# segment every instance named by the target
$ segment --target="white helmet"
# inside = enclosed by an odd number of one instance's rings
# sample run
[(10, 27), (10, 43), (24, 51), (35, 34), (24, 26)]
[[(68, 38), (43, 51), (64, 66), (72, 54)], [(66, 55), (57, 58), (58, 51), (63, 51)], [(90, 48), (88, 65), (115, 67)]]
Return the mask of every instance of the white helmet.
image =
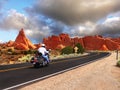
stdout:
[(45, 44), (41, 44), (42, 47), (45, 47)]

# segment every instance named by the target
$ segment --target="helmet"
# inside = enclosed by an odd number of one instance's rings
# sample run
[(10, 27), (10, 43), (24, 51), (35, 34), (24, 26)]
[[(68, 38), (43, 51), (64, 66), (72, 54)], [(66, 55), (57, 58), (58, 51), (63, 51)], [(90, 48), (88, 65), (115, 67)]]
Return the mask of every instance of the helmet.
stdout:
[(45, 44), (41, 44), (42, 47), (45, 47)]

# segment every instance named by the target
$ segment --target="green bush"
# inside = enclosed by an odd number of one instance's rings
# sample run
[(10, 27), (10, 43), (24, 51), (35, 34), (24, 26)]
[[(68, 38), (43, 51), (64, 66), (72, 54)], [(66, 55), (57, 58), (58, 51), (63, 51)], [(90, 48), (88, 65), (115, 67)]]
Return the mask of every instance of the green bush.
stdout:
[(61, 54), (69, 54), (73, 53), (73, 48), (70, 46), (68, 46), (66, 47), (61, 50)]
[(117, 66), (119, 66), (120, 68), (120, 60), (117, 62)]
[(77, 53), (79, 53), (83, 54), (85, 51), (85, 50), (81, 44), (79, 43), (78, 43), (74, 46), (78, 47)]

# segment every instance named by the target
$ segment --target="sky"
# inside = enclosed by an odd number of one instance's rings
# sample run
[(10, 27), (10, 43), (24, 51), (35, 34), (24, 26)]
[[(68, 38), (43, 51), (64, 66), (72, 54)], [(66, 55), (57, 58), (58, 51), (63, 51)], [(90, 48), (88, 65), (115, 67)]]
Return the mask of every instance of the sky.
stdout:
[(107, 37), (120, 37), (120, 0), (0, 0), (0, 42), (6, 42), (10, 40), (14, 41), (19, 31), (23, 28), (27, 36), (33, 43), (37, 43), (42, 42), (43, 38), (53, 35), (58, 35), (61, 33), (66, 33), (70, 35), (71, 37), (75, 37), (76, 36), (81, 37), (93, 35), (101, 35)]

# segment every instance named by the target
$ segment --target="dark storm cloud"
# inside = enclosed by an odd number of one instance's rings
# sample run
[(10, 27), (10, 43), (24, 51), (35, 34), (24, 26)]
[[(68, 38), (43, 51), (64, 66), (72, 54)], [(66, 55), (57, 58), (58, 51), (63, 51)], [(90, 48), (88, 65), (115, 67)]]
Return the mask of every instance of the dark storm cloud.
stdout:
[(101, 0), (38, 0), (36, 4), (34, 6), (32, 11), (36, 12), (37, 14), (41, 14), (41, 13), (48, 16), (52, 18), (63, 22), (71, 25), (81, 23), (88, 21), (96, 21), (103, 17), (104, 17), (110, 13), (113, 12), (120, 10), (120, 0), (103, 0), (105, 1)]
[(62, 22), (51, 19), (45, 16), (41, 15), (42, 16), (37, 19), (37, 23), (42, 23), (42, 25), (47, 26), (49, 27), (51, 34), (55, 34), (55, 35), (63, 32), (65, 26), (66, 25), (62, 23)]
[[(43, 15), (45, 17), (38, 21), (38, 24), (42, 22), (45, 26), (48, 26), (51, 34), (58, 34), (64, 32), (68, 33), (72, 36), (78, 36), (95, 35), (97, 34), (106, 35), (110, 34), (108, 35), (114, 36), (111, 34), (117, 35), (114, 33), (118, 33), (119, 29), (120, 28), (118, 23), (116, 22), (118, 21), (111, 21), (111, 23), (105, 22), (104, 23), (106, 24), (99, 23), (101, 24), (97, 24), (98, 21), (104, 18), (105, 18), (104, 21), (108, 20), (108, 16), (114, 13), (118, 15), (116, 15), (111, 16), (113, 17), (115, 16), (120, 17), (120, 15), (118, 13), (120, 9), (120, 0), (99, 0), (37, 0), (36, 4), (34, 4), (32, 8), (26, 8), (26, 10), (29, 14), (30, 16), (34, 16), (38, 17), (41, 15)], [(114, 23), (111, 27), (107, 26), (112, 23)], [(67, 26), (67, 30), (66, 28)]]
[(25, 7), (25, 11), (29, 14), (29, 17), (33, 19), (34, 17), (34, 20), (39, 28), (41, 28), (43, 26), (48, 26), (50, 31), (49, 35), (53, 34), (58, 35), (58, 34), (63, 32), (66, 25), (62, 22), (49, 17), (44, 15), (41, 13), (39, 13), (39, 14), (35, 12), (36, 11), (32, 9), (34, 8), (31, 8), (27, 7), (26, 9)]

